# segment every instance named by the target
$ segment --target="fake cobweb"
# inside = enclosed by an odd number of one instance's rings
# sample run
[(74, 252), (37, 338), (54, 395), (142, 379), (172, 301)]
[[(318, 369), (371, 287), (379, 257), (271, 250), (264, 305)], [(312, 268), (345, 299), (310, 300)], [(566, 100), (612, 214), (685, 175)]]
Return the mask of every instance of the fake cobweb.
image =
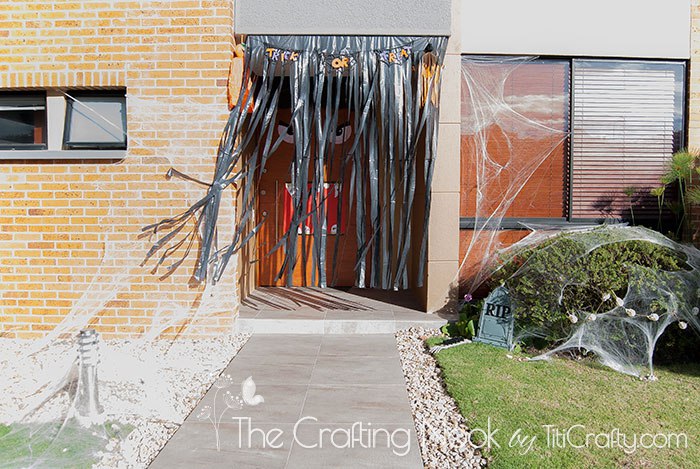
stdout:
[[(564, 230), (540, 226), (520, 242), (499, 253), (498, 264), (518, 266), (502, 283), (510, 291), (515, 319), (515, 342), (534, 337), (542, 338), (557, 345), (534, 359), (547, 359), (562, 351), (575, 350), (594, 353), (601, 363), (617, 371), (636, 376), (654, 376), (654, 352), (660, 336), (670, 327), (678, 327), (697, 341), (700, 330), (699, 307), (700, 303), (700, 252), (694, 247), (675, 242), (657, 232), (642, 227), (621, 225), (605, 225)], [(582, 268), (600, 248), (627, 242), (649, 243), (660, 247), (678, 260), (678, 268), (667, 270), (645, 266), (643, 260), (626, 264), (627, 281), (621, 292), (598, 284), (588, 275), (582, 275)], [(585, 307), (567, 301), (571, 289), (585, 292), (597, 299)], [(547, 319), (535, 323), (524, 317), (532, 314), (533, 304), (540, 311), (548, 311)]]
[[(499, 278), (510, 292), (516, 319), (515, 342), (536, 336), (557, 345), (538, 359), (545, 359), (561, 351), (575, 349), (593, 352), (603, 364), (623, 373), (653, 376), (653, 355), (659, 337), (670, 327), (680, 327), (693, 336), (700, 330), (698, 311), (700, 304), (700, 254), (697, 249), (677, 243), (656, 232), (641, 227), (611, 226), (562, 229), (552, 224), (551, 219), (564, 220), (566, 158), (568, 107), (568, 64), (550, 61), (546, 68), (534, 57), (462, 57), (462, 117), (461, 128), (462, 186), (461, 214), (463, 223), (461, 250), (463, 257), (458, 274), (462, 291), (473, 293), (491, 277)], [(565, 302), (567, 289), (589, 287), (590, 279), (574, 273), (571, 267), (585, 261), (591, 253), (602, 247), (625, 241), (641, 241), (664, 247), (683, 259), (683, 268), (675, 271), (657, 271), (641, 265), (627, 265), (628, 283), (622, 291), (599, 291), (600, 302), (588, 310), (573, 307)], [(518, 316), (518, 310), (527, 312), (534, 303), (559, 319), (536, 323)], [(506, 279), (499, 270), (505, 264), (519, 262), (523, 253), (534, 253)], [(516, 283), (525, 281), (530, 288), (515, 288)]]
[[(94, 176), (94, 182), (80, 184), (101, 204), (107, 200), (108, 206), (97, 222), (98, 263), (89, 268), (86, 284), (46, 283), (44, 292), (56, 295), (55, 291), (73, 287), (78, 293), (69, 311), (49, 332), (37, 339), (12, 338), (28, 331), (4, 323), (0, 338), (0, 468), (35, 467), (145, 467), (191, 410), (246, 339), (233, 328), (234, 311), (238, 302), (233, 275), (223, 278), (217, 285), (189, 283), (195, 253), (178, 250), (185, 260), (181, 270), (162, 277), (144, 257), (152, 245), (132, 220), (149, 220), (149, 205), (159, 198), (143, 194), (136, 208), (111, 195), (112, 175), (132, 170), (145, 174), (141, 184), (178, 193), (178, 202), (159, 207), (160, 214), (195, 201), (200, 192), (181, 187), (179, 181), (168, 179), (165, 174), (169, 167), (187, 168), (192, 175), (203, 177), (210, 172), (209, 164), (192, 164), (203, 155), (174, 139), (165, 146), (154, 149), (154, 154), (144, 159), (131, 152), (120, 162), (99, 167), (107, 173)], [(155, 98), (130, 94), (127, 101), (130, 123), (145, 133), (158, 128), (170, 116), (173, 131), (192, 129), (204, 133), (216, 126), (215, 137), (220, 131), (221, 116), (228, 112), (224, 98), (217, 104), (188, 97)], [(65, 92), (65, 98), (73, 102), (74, 109), (105, 132), (115, 135), (123, 130), (120, 122), (112, 122), (78, 97)], [(220, 233), (231, 233), (228, 225), (234, 217), (231, 197), (223, 199)], [(129, 136), (130, 146), (148, 148), (134, 131)], [(0, 299), (9, 298), (13, 291), (0, 284)], [(93, 332), (112, 327), (112, 339)], [(68, 258), (61, 261), (70, 266), (81, 261)], [(132, 301), (141, 301), (139, 308), (130, 306)]]
[[(562, 217), (562, 201), (549, 201), (542, 195), (557, 191), (541, 185), (551, 183), (551, 178), (543, 177), (549, 171), (563, 170), (562, 156), (568, 135), (565, 119), (568, 107), (565, 98), (565, 68), (538, 76), (538, 65), (533, 57), (490, 58), (484, 57), (463, 57), (462, 62), (461, 121), (462, 173), (467, 176), (462, 181), (461, 215), (469, 220), (469, 231), (463, 231), (462, 248), (463, 257), (459, 270), (463, 290), (474, 292), (489, 275), (488, 265), (495, 252), (503, 246), (501, 227), (506, 218), (519, 218), (524, 213), (533, 218)], [(559, 213), (550, 208), (559, 202)]]

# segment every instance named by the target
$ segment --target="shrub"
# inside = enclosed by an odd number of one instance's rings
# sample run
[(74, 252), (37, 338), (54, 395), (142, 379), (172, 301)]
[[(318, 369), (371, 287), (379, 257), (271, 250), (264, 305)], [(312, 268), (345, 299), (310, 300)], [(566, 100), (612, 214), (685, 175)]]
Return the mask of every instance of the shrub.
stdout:
[(652, 291), (652, 282), (658, 282), (656, 275), (687, 269), (684, 254), (649, 241), (629, 240), (619, 241), (616, 232), (602, 228), (581, 232), (565, 233), (538, 244), (524, 248), (507, 260), (492, 278), (493, 286), (503, 283), (509, 289), (516, 317), (516, 334), (533, 330), (543, 333), (547, 345), (568, 337), (574, 326), (568, 316), (572, 314), (605, 312), (615, 308), (616, 297), (624, 298), (629, 284), (629, 272), (636, 266), (647, 267), (657, 274), (648, 273), (647, 279), (643, 269), (635, 269), (643, 285), (646, 281)]
[(463, 337), (469, 339), (473, 339), (477, 334), (477, 327), (481, 310), (483, 306), (483, 300), (479, 300), (474, 302), (469, 301), (464, 302), (460, 309), (458, 321), (450, 322), (441, 328), (442, 333), (451, 337)]

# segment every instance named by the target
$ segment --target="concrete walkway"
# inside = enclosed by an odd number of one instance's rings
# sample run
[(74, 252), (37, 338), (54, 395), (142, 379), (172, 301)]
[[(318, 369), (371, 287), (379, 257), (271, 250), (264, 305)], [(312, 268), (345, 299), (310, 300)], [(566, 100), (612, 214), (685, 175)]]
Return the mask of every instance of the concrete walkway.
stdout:
[(309, 288), (267, 288), (263, 287), (256, 290), (243, 301), (240, 308), (240, 315), (236, 322), (238, 332), (277, 334), (392, 334), (398, 330), (416, 326), (435, 328), (442, 326), (447, 320), (457, 318), (448, 312), (429, 314), (421, 311), (415, 298), (407, 291), (385, 291), (353, 288), (348, 290)]
[[(231, 374), (233, 385), (222, 389), (212, 388), (157, 457), (151, 467), (164, 469), (201, 467), (214, 468), (239, 468), (392, 467), (409, 469), (423, 467), (394, 336), (390, 334), (351, 335), (295, 334), (255, 334), (229, 365), (223, 374)], [(225, 401), (241, 392), (241, 383), (249, 376), (256, 384), (255, 394), (262, 396), (264, 402), (237, 410), (227, 409)], [(217, 450), (217, 433), (212, 422), (200, 419), (208, 413), (218, 421), (219, 450)]]

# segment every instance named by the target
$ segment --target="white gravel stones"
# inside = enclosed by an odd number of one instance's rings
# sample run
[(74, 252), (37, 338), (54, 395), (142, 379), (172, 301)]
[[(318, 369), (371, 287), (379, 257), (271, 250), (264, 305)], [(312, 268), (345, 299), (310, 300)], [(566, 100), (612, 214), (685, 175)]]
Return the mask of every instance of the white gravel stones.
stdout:
[[(154, 350), (140, 350), (127, 342), (120, 342), (119, 346), (130, 353), (115, 355), (135, 357), (145, 362), (146, 375), (131, 374), (131, 380), (124, 380), (126, 373), (122, 370), (121, 388), (112, 391), (104, 405), (106, 410), (113, 415), (121, 415), (120, 422), (134, 426), (134, 430), (111, 452), (105, 455), (98, 467), (121, 468), (147, 467), (197, 404), (223, 370), (249, 338), (250, 334), (239, 334), (213, 339), (192, 341), (158, 342), (153, 344)], [(125, 396), (124, 389), (129, 381), (136, 385)], [(109, 383), (105, 377), (104, 383)]]
[[(101, 361), (98, 368), (99, 398), (105, 412), (107, 424), (134, 428), (123, 440), (113, 438), (101, 454), (102, 460), (94, 467), (107, 468), (145, 468), (179, 427), (223, 370), (249, 338), (250, 334), (235, 334), (211, 339), (143, 342), (123, 340), (106, 341), (101, 344)], [(6, 381), (0, 387), (5, 397), (0, 404), (0, 421), (12, 422), (21, 414), (29, 397), (46, 382), (57, 383), (67, 374), (76, 355), (72, 340), (53, 343), (31, 356), (27, 353), (32, 347), (32, 341), (1, 339), (0, 369)], [(54, 397), (32, 414), (32, 422), (55, 421), (66, 415), (69, 405), (67, 395), (60, 388)], [(53, 370), (57, 376), (48, 380), (37, 377)]]
[(486, 461), (469, 443), (469, 429), (454, 400), (449, 396), (444, 388), (440, 370), (433, 356), (427, 351), (424, 341), (427, 337), (440, 335), (440, 331), (420, 328), (411, 328), (396, 332), (396, 339), (406, 383), (423, 461), (426, 468), (480, 468), (486, 466)]

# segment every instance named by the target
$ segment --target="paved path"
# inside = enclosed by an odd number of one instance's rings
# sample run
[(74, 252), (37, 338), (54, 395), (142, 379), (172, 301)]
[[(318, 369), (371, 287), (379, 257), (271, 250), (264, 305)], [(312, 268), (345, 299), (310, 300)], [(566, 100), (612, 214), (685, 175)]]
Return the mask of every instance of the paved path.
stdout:
[[(290, 468), (341, 467), (422, 468), (422, 464), (394, 336), (390, 334), (356, 335), (261, 335), (255, 334), (229, 365), (223, 374), (230, 374), (234, 383), (231, 387), (218, 390), (213, 386), (151, 465), (153, 469), (165, 469), (202, 467), (213, 468)], [(198, 419), (203, 407), (216, 405), (217, 419), (226, 407), (224, 399), (228, 388), (234, 396), (241, 391), (240, 383), (251, 376), (256, 385), (256, 393), (265, 399), (261, 404), (224, 412), (219, 425), (220, 451), (216, 447), (216, 432), (211, 422)]]
[(276, 334), (392, 334), (398, 330), (416, 326), (431, 328), (437, 328), (443, 325), (447, 319), (457, 319), (446, 312), (430, 314), (421, 311), (415, 298), (407, 291), (384, 291), (354, 288), (349, 290), (309, 288), (296, 287), (289, 288), (261, 287), (248, 296), (242, 303), (236, 325), (238, 332)]

